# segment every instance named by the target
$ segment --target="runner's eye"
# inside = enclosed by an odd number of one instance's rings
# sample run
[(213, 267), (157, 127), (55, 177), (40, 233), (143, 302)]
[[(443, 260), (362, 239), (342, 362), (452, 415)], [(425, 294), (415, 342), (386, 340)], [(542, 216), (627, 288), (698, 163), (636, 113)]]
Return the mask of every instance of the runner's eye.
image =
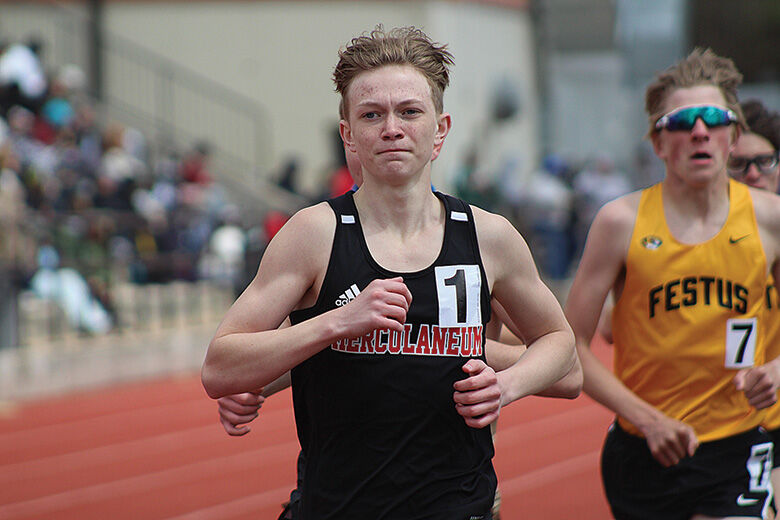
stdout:
[(757, 155), (750, 157), (732, 155), (728, 160), (727, 166), (732, 176), (739, 177), (747, 175), (751, 164), (755, 164), (760, 173), (765, 175), (769, 175), (773, 173), (778, 164), (778, 152), (771, 154), (767, 154)]

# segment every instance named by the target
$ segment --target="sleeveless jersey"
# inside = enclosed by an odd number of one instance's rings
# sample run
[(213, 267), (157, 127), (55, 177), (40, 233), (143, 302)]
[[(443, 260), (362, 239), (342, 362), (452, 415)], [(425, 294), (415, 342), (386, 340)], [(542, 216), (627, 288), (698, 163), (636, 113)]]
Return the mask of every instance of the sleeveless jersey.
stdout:
[(490, 318), (490, 296), (470, 207), (461, 200), (436, 192), (446, 211), (445, 232), (439, 255), (432, 265), (418, 272), (398, 273), (386, 270), (373, 259), (366, 244), (352, 192), (328, 201), (336, 215), (337, 222), (329, 265), (315, 306), (291, 313), (293, 325), (352, 301), (372, 280), (402, 276), (413, 297), (402, 334), (380, 329), (361, 337), (340, 339), (292, 370), (293, 399), (299, 440), (306, 457), (300, 516), (305, 520), (339, 519), (452, 520), (479, 518), (491, 509), (497, 481), (491, 460), (494, 453), (490, 428), (472, 429), (455, 410), (453, 383), (466, 377), (462, 367), (470, 357), (484, 360), (484, 329)]
[[(743, 393), (735, 389), (733, 378), (739, 369), (764, 363), (765, 354), (761, 328), (767, 277), (766, 259), (761, 245), (751, 197), (745, 185), (729, 180), (729, 215), (722, 229), (710, 240), (694, 245), (682, 244), (672, 236), (664, 217), (662, 183), (643, 190), (627, 255), (625, 287), (616, 304), (613, 316), (615, 347), (615, 374), (633, 392), (666, 415), (692, 426), (701, 441), (709, 441), (733, 435), (758, 426), (764, 416), (749, 405)], [(620, 425), (630, 433), (639, 434), (638, 429), (620, 416)]]
[[(780, 289), (771, 276), (765, 292), (766, 319), (764, 319), (764, 326), (766, 341), (766, 361), (770, 361), (780, 356)], [(780, 403), (776, 403), (766, 411), (766, 416), (763, 424), (767, 430), (773, 430), (780, 429)]]

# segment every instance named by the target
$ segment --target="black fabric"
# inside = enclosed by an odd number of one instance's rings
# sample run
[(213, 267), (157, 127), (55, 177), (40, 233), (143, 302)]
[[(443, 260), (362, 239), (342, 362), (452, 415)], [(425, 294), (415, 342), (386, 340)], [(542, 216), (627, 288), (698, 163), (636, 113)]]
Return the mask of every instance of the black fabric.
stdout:
[[(429, 267), (416, 273), (396, 273), (385, 270), (371, 258), (360, 225), (351, 192), (329, 201), (338, 221), (328, 268), (316, 306), (290, 314), (294, 324), (342, 305), (374, 279), (402, 275), (413, 296), (406, 323), (409, 328), (402, 337), (381, 333), (335, 343), (292, 370), (293, 395), (299, 440), (307, 459), (301, 499), (301, 520), (350, 519), (488, 519), (496, 487), (496, 476), (492, 466), (493, 446), (489, 428), (471, 429), (456, 412), (453, 399), (453, 383), (467, 376), (461, 368), (471, 356), (484, 360), (484, 327), (490, 318), (490, 296), (479, 252), (470, 208), (460, 200), (437, 192), (447, 212), (444, 238), (438, 259)], [(479, 327), (439, 329), (439, 299), (435, 270), (443, 266), (478, 266)], [(458, 345), (468, 336), (476, 343), (467, 348)]]
[[(780, 428), (772, 430), (770, 430), (767, 433), (771, 438), (776, 450), (780, 443)], [(775, 456), (773, 464), (773, 468), (780, 467), (780, 457)]]
[[(653, 458), (645, 439), (627, 433), (616, 423), (611, 427), (604, 444), (601, 461), (602, 475), (607, 499), (616, 520), (687, 520), (695, 514), (717, 517), (762, 517), (762, 511), (769, 496), (768, 489), (772, 460), (771, 440), (764, 430), (759, 428), (719, 440), (701, 443), (693, 456), (683, 458), (677, 465), (665, 468)], [(748, 471), (749, 460), (753, 471), (753, 475)]]

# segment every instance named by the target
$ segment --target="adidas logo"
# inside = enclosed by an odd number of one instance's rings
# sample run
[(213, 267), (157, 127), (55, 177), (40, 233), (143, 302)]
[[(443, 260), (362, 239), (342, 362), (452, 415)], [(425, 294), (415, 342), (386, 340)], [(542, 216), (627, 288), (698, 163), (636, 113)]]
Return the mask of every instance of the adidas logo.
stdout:
[(355, 299), (360, 292), (360, 291), (356, 284), (352, 284), (348, 289), (341, 294), (335, 302), (335, 305), (338, 307), (345, 305)]

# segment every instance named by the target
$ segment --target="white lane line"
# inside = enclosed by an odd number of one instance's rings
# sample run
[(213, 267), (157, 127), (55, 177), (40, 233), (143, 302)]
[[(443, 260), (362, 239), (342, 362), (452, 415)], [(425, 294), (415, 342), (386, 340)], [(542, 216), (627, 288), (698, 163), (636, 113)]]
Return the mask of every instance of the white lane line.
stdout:
[(168, 520), (222, 520), (235, 516), (251, 514), (271, 505), (278, 504), (281, 513), (281, 503), (289, 498), (290, 487), (286, 487), (251, 495), (238, 499), (226, 502), (167, 519)]
[(0, 518), (9, 518), (26, 515), (48, 515), (62, 510), (108, 499), (129, 496), (171, 486), (180, 487), (185, 483), (241, 470), (256, 469), (262, 465), (271, 465), (288, 459), (292, 460), (298, 452), (299, 448), (297, 441), (252, 451), (213, 459), (115, 481), (93, 485), (69, 491), (0, 506)]
[[(523, 443), (551, 436), (549, 432), (578, 429), (583, 423), (604, 424), (604, 436), (611, 419), (610, 412), (606, 412), (601, 406), (595, 403), (525, 422), (521, 422), (510, 427), (502, 428), (502, 420), (500, 415), (498, 421), (498, 430), (496, 436), (496, 444), (507, 445)], [(604, 411), (604, 415), (599, 414), (600, 411)]]
[[(73, 472), (97, 466), (125, 461), (138, 457), (163, 456), (170, 451), (190, 446), (194, 447), (223, 440), (229, 440), (219, 424), (215, 414), (214, 425), (176, 430), (165, 434), (109, 444), (104, 446), (44, 457), (21, 462), (0, 465), (0, 486), (5, 483), (17, 481), (21, 478), (34, 478), (44, 475), (50, 476), (56, 473), (58, 468), (63, 472)], [(270, 424), (276, 420), (273, 413), (262, 416), (256, 420), (261, 422), (253, 425), (253, 430), (249, 435), (266, 435), (261, 429), (265, 423)]]
[(554, 483), (565, 477), (587, 472), (591, 472), (598, 478), (600, 449), (562, 461), (548, 465), (507, 480), (500, 480), (499, 485), (503, 496), (512, 495)]

